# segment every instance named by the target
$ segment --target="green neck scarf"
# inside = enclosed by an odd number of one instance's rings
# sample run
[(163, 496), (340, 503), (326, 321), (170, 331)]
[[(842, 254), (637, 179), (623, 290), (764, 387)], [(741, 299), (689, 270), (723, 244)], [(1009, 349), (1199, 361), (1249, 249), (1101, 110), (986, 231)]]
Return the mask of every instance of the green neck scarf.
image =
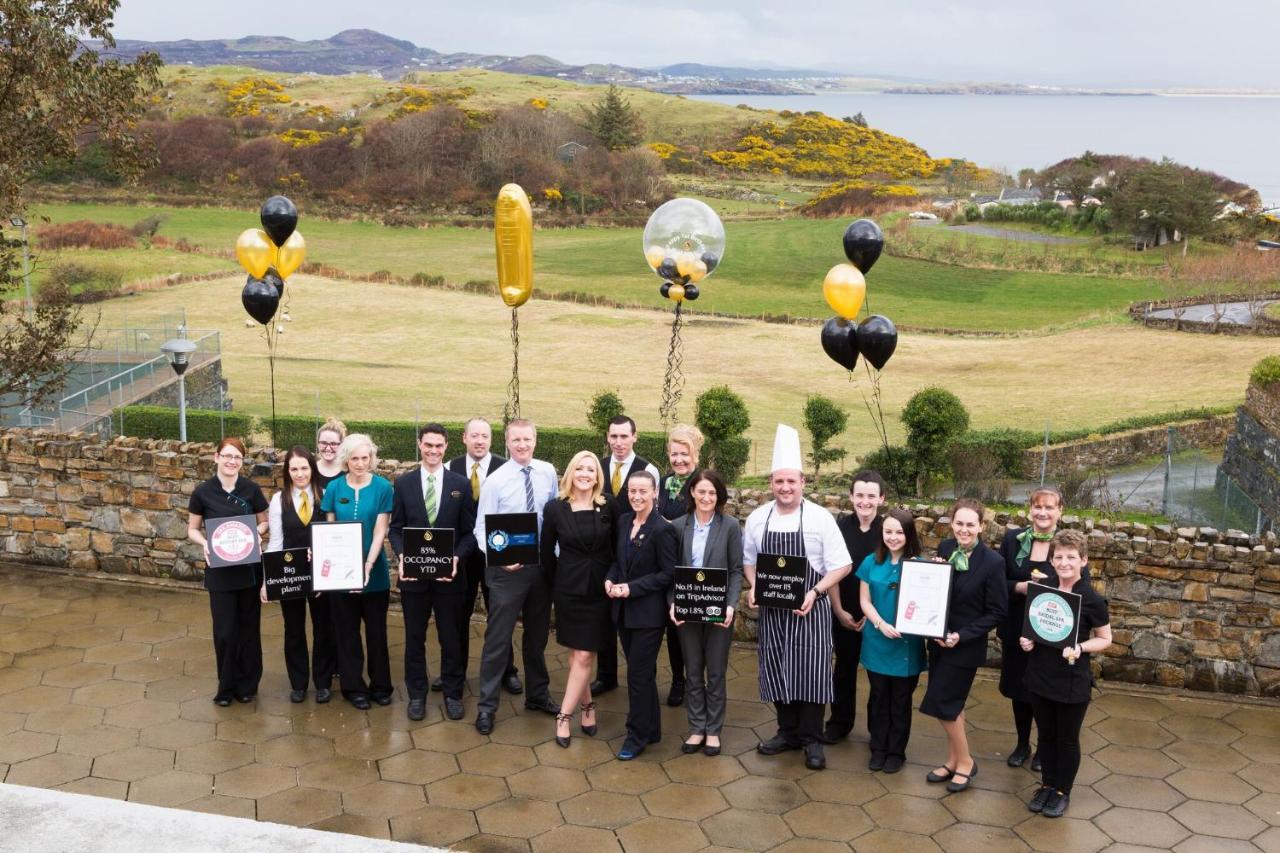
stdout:
[(1046, 533), (1039, 533), (1035, 532), (1033, 527), (1028, 527), (1016, 537), (1019, 543), (1019, 549), (1017, 555), (1016, 561), (1019, 565), (1028, 558), (1035, 541), (1051, 541), (1054, 535), (1054, 532)]
[(973, 548), (971, 548), (967, 551), (963, 549), (957, 543), (957, 546), (948, 559), (956, 572), (967, 572), (969, 569), (969, 556), (972, 552)]
[(667, 486), (667, 491), (669, 500), (674, 501), (678, 499), (680, 495), (688, 475), (682, 477), (673, 473), (668, 477)]

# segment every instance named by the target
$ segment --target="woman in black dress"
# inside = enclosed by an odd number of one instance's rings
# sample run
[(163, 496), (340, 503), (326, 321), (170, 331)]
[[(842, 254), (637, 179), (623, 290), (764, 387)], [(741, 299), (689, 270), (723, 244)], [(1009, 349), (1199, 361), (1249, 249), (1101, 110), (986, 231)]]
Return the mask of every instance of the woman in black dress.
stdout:
[[(687, 514), (690, 488), (698, 469), (700, 450), (704, 442), (704, 435), (695, 425), (677, 424), (668, 433), (667, 448), (670, 473), (661, 479), (657, 490), (656, 511), (662, 518), (673, 520)], [(666, 633), (668, 659), (672, 675), (671, 687), (666, 700), (669, 706), (676, 707), (683, 704), (686, 690), (684, 657), (681, 641), (674, 624), (667, 624)], [(624, 499), (620, 504), (624, 510), (627, 504)]]
[(204, 584), (209, 593), (218, 682), (214, 703), (223, 707), (230, 705), (232, 698), (242, 703), (249, 703), (256, 695), (263, 668), (261, 644), (258, 563), (217, 567), (208, 566), (210, 555), (204, 527), (205, 519), (251, 515), (256, 516), (256, 536), (266, 528), (268, 503), (259, 486), (241, 474), (246, 451), (240, 439), (227, 437), (218, 443), (214, 456), (216, 475), (196, 486), (189, 501), (188, 539), (202, 547), (206, 563)]
[(581, 710), (581, 729), (586, 736), (596, 735), (595, 705), (590, 692), (590, 677), (597, 649), (612, 641), (611, 604), (603, 586), (614, 555), (612, 503), (605, 500), (600, 460), (588, 450), (575, 454), (561, 478), (558, 498), (545, 504), (540, 544), (541, 564), (552, 589), (556, 620), (556, 642), (570, 650), (569, 671), (560, 713), (556, 717), (556, 742), (562, 747), (569, 747), (571, 724), (575, 707)]
[(952, 564), (952, 585), (946, 636), (931, 643), (928, 685), (920, 708), (921, 713), (938, 718), (948, 739), (948, 757), (943, 765), (927, 774), (927, 781), (935, 783), (947, 782), (947, 791), (964, 791), (978, 771), (976, 761), (970, 753), (965, 728), (964, 708), (978, 667), (985, 663), (988, 634), (1005, 619), (1007, 600), (1003, 559), (981, 541), (983, 506), (978, 500), (963, 498), (955, 502), (950, 511), (953, 536), (939, 544), (938, 557)]
[(1020, 646), (1030, 655), (1024, 681), (1030, 694), (1040, 740), (1039, 747), (1043, 768), (1042, 785), (1028, 805), (1029, 810), (1056, 819), (1067, 810), (1070, 794), (1081, 760), (1079, 736), (1090, 699), (1093, 681), (1089, 655), (1103, 652), (1112, 642), (1107, 602), (1092, 587), (1085, 574), (1088, 556), (1088, 539), (1081, 531), (1063, 530), (1052, 539), (1051, 561), (1056, 577), (1046, 584), (1083, 596), (1076, 644), (1062, 649), (1021, 637)]
[[(1030, 737), (1033, 718), (1031, 698), (1023, 682), (1028, 656), (1021, 648), (1019, 640), (1022, 631), (1028, 581), (1043, 583), (1052, 573), (1049, 561), (1050, 544), (1063, 511), (1061, 493), (1055, 488), (1042, 486), (1031, 493), (1028, 514), (1032, 524), (1027, 528), (1007, 531), (999, 550), (1005, 562), (1005, 576), (1009, 600), (1006, 618), (997, 629), (1002, 649), (1002, 660), (999, 687), (1000, 693), (1011, 700), (1018, 742), (1006, 761), (1010, 767), (1022, 766), (1031, 754)], [(1032, 771), (1040, 770), (1039, 755), (1032, 756)]]

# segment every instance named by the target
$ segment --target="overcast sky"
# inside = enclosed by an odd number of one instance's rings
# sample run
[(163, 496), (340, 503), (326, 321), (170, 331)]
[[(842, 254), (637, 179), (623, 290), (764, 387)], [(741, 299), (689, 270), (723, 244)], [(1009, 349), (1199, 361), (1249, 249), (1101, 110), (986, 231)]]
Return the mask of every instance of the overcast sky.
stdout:
[(369, 28), (437, 50), (518, 55), (539, 53), (570, 63), (609, 62), (650, 68), (683, 61), (756, 67), (813, 67), (869, 76), (883, 74), (955, 81), (994, 81), (1099, 86), (1195, 86), (1275, 89), (1280, 83), (1280, 4), (1273, 0), (1011, 0), (771, 0), (701, 0), (697, 2), (605, 0), (482, 0), (474, 3), (434, 0), (221, 0), (189, 3), (170, 0), (121, 0), (116, 37), (155, 40), (236, 38), (251, 34), (316, 39), (350, 28)]

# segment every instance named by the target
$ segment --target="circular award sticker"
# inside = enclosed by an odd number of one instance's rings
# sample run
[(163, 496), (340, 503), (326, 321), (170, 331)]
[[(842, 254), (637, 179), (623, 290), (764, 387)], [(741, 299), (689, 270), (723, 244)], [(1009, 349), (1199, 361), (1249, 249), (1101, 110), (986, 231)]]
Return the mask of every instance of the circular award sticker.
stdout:
[(1033, 630), (1039, 637), (1048, 642), (1060, 642), (1066, 640), (1073, 634), (1075, 617), (1073, 612), (1067, 601), (1060, 594), (1045, 592), (1036, 595), (1029, 604), (1028, 618)]
[(230, 521), (216, 528), (209, 542), (211, 552), (227, 563), (233, 564), (243, 561), (252, 553), (255, 544), (254, 531), (242, 522)]
[(487, 539), (490, 550), (499, 553), (507, 548), (510, 543), (508, 535), (505, 531), (495, 530), (488, 535)]

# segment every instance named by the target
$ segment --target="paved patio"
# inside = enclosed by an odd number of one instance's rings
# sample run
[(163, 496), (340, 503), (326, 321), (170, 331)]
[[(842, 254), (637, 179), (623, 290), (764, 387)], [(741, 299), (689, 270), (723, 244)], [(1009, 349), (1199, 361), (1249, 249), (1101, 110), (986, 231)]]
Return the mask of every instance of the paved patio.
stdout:
[[(1035, 782), (1028, 770), (1006, 768), (1002, 754), (1012, 746), (1010, 711), (989, 678), (978, 681), (970, 708), (971, 736), (982, 769), (970, 791), (951, 796), (922, 778), (945, 752), (935, 720), (917, 718), (905, 771), (893, 776), (868, 773), (864, 721), (851, 742), (828, 748), (829, 770), (809, 773), (795, 753), (766, 759), (753, 752), (758, 736), (772, 734), (772, 713), (758, 701), (753, 649), (735, 649), (731, 660), (729, 721), (720, 758), (680, 755), (684, 709), (664, 709), (665, 740), (629, 764), (612, 758), (623, 733), (625, 693), (603, 696), (599, 738), (576, 737), (568, 751), (555, 746), (551, 716), (525, 712), (521, 699), (505, 696), (492, 737), (475, 733), (473, 695), (464, 722), (444, 721), (436, 693), (423, 723), (407, 721), (403, 695), (391, 706), (359, 713), (338, 699), (326, 706), (289, 704), (280, 646), (281, 622), (273, 605), (263, 610), (267, 676), (256, 703), (216, 708), (207, 598), (200, 592), (82, 579), (0, 563), (0, 776), (5, 782), (464, 850), (609, 851), (760, 850), (991, 851), (1280, 851), (1280, 705), (1186, 697), (1109, 685), (1092, 706), (1082, 742), (1086, 755), (1068, 816), (1057, 821), (1030, 815), (1023, 804)], [(563, 654), (553, 659), (553, 690), (564, 684)], [(392, 614), (392, 638), (403, 635), (398, 614)], [(397, 681), (402, 647), (391, 647)]]

